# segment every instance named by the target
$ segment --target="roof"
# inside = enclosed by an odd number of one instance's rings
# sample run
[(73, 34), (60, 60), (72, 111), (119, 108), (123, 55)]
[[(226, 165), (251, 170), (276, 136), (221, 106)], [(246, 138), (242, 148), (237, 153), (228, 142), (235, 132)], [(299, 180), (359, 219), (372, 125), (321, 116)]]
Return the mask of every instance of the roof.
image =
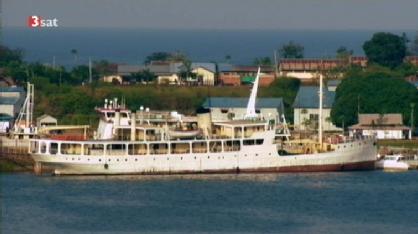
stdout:
[[(202, 106), (205, 108), (246, 108), (248, 103), (248, 97), (211, 97), (206, 99)], [(281, 110), (279, 111), (283, 111), (284, 106), (283, 105), (283, 99), (281, 98), (257, 98), (256, 103), (256, 108), (275, 108)]]
[(1, 113), (0, 114), (0, 121), (10, 121), (14, 119), (13, 116), (7, 115), (9, 114)]
[(241, 82), (246, 83), (254, 83), (255, 79), (255, 77), (253, 76), (243, 76), (245, 77), (241, 77)]
[(24, 87), (19, 87), (14, 86), (10, 87), (0, 87), (0, 93), (5, 92), (23, 92), (21, 93), (25, 92), (23, 88)]
[(117, 67), (117, 73), (121, 75), (127, 75), (145, 70), (145, 69), (149, 69), (149, 71), (155, 73), (156, 75), (165, 74), (169, 74), (178, 73), (182, 64), (183, 63), (177, 62), (165, 62), (157, 61), (147, 65), (135, 65), (119, 64)]
[[(317, 86), (301, 86), (299, 89), (294, 102), (293, 105), (294, 108), (319, 108), (319, 87)], [(323, 90), (324, 97), (323, 100), (323, 108), (331, 108), (334, 102), (335, 98), (335, 92), (327, 90), (325, 87)]]
[(135, 73), (140, 71), (144, 69), (144, 66), (140, 65), (132, 65), (120, 64), (118, 65), (117, 66), (117, 73), (120, 74), (126, 74)]
[(200, 67), (205, 69), (214, 73), (216, 73), (216, 65), (213, 63), (192, 63), (191, 65), (192, 69), (198, 68)]
[(402, 114), (396, 113), (392, 113), (390, 114), (382, 114), (384, 115), (378, 114), (359, 114), (359, 124), (362, 125), (403, 125), (402, 116)]
[(20, 98), (18, 97), (0, 97), (0, 105), (14, 105), (18, 102)]
[(341, 82), (341, 80), (328, 80), (327, 83), (328, 88), (330, 86), (338, 86)]
[(360, 114), (359, 117), (359, 123), (351, 126), (350, 125), (349, 129), (359, 129), (363, 130), (368, 129), (391, 130), (409, 130), (410, 128), (406, 126), (403, 125), (402, 116), (402, 114), (396, 113), (391, 113), (387, 114)]
[[(218, 70), (221, 72), (238, 72), (253, 73), (257, 73), (258, 69), (258, 66), (250, 66), (238, 65), (234, 65), (222, 63), (220, 64), (218, 64)], [(262, 73), (270, 73), (274, 71), (273, 67), (268, 65), (259, 66)]]
[(234, 66), (230, 64), (226, 63), (219, 63), (218, 66), (218, 70), (221, 72), (225, 72), (232, 71), (234, 70)]
[(57, 121), (57, 119), (52, 116), (47, 114), (44, 114), (40, 116), (35, 120), (40, 121), (47, 118), (51, 118), (55, 121)]

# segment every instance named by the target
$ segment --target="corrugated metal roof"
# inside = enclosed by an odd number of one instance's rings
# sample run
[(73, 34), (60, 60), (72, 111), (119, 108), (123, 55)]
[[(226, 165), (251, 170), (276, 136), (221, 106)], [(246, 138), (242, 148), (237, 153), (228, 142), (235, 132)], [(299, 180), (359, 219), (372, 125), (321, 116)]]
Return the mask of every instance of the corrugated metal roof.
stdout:
[(24, 87), (0, 87), (0, 92), (25, 92), (23, 88)]
[[(319, 87), (317, 86), (301, 86), (299, 89), (294, 102), (293, 105), (294, 108), (319, 108)], [(332, 108), (333, 103), (335, 98), (335, 92), (327, 90), (324, 86), (323, 91), (324, 95), (323, 102), (323, 108)]]
[[(218, 108), (246, 108), (247, 106), (248, 101), (249, 97), (210, 97), (212, 98), (207, 98), (202, 106), (205, 108), (213, 107)], [(283, 111), (283, 99), (281, 98), (257, 98), (256, 103), (256, 108), (276, 108), (280, 110), (281, 111)]]
[(192, 63), (191, 65), (192, 69), (200, 67), (204, 68), (211, 72), (216, 73), (216, 67), (214, 63)]
[(17, 103), (19, 99), (19, 97), (0, 97), (0, 105), (13, 105)]
[(224, 63), (219, 63), (218, 66), (218, 70), (221, 72), (225, 72), (232, 71), (234, 70), (234, 66), (230, 64)]

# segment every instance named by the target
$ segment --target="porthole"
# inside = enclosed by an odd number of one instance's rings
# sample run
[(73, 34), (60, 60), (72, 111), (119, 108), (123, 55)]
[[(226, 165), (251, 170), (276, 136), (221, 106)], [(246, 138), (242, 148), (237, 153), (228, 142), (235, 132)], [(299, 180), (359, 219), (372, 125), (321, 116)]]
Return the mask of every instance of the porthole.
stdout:
[(210, 157), (211, 156), (208, 156), (208, 160)]
[(89, 161), (90, 161), (90, 158), (86, 159)]
[(99, 159), (99, 163), (100, 162), (103, 160)]
[(258, 154), (255, 154), (255, 156), (258, 156)]
[(183, 157), (181, 157), (181, 160), (183, 160)]
[(196, 159), (196, 156), (193, 158)]
[(169, 158), (166, 159), (169, 160)]
[(74, 161), (74, 158), (71, 159)]
[(125, 159), (125, 163), (126, 162), (129, 160)]
[(135, 157), (135, 161), (138, 161), (137, 157), (136, 159)]
[(117, 159), (117, 162), (119, 162), (119, 159)]
[(108, 159), (109, 163), (111, 160), (112, 159)]

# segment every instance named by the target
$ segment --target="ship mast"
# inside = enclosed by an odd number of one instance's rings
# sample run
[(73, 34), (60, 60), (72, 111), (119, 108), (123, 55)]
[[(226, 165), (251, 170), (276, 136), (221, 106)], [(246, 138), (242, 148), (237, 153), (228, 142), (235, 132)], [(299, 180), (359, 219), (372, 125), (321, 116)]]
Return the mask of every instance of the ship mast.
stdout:
[(258, 67), (258, 71), (253, 86), (250, 96), (247, 106), (245, 117), (245, 119), (249, 119), (256, 118), (257, 116), (255, 109), (257, 93), (258, 89), (259, 78), (260, 74), (260, 67)]
[(322, 136), (323, 132), (322, 123), (323, 113), (323, 77), (321, 73), (320, 75), (319, 93), (319, 113), (318, 120), (319, 118), (318, 131), (318, 138), (321, 149), (322, 148), (323, 140)]

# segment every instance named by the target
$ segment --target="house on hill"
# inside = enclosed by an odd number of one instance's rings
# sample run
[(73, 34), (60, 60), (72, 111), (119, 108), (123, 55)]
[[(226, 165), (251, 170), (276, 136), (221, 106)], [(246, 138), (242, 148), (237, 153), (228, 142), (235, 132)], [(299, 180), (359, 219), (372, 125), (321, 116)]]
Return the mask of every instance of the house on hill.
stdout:
[(279, 76), (284, 76), (297, 78), (303, 80), (317, 79), (324, 73), (340, 67), (344, 67), (350, 65), (357, 65), (363, 67), (367, 67), (367, 58), (359, 56), (351, 56), (347, 60), (335, 58), (329, 58), (297, 59), (281, 59), (278, 64)]
[[(293, 104), (294, 112), (294, 126), (295, 130), (315, 130), (318, 128), (319, 120), (319, 86), (301, 86), (299, 89)], [(335, 98), (335, 92), (330, 90), (329, 88), (324, 87), (323, 92), (323, 117), (322, 121), (323, 131), (342, 131), (342, 129), (335, 126), (331, 121), (330, 114), (331, 116), (331, 111)]]
[(374, 136), (378, 139), (405, 139), (411, 137), (411, 129), (403, 124), (402, 115), (403, 114), (395, 113), (389, 114), (359, 114), (358, 118), (359, 122), (356, 124), (349, 127), (349, 132), (350, 136), (360, 135), (367, 136)]
[[(258, 66), (239, 66), (227, 64), (219, 64), (219, 83), (222, 85), (233, 86), (237, 86), (249, 84), (253, 83), (257, 74)], [(275, 80), (275, 76), (273, 67), (269, 66), (261, 66), (260, 76), (259, 83), (260, 86), (268, 86)]]
[(45, 114), (43, 115), (42, 115), (36, 119), (37, 126), (38, 128), (42, 127), (51, 126), (56, 126), (57, 124), (57, 119), (49, 115)]

